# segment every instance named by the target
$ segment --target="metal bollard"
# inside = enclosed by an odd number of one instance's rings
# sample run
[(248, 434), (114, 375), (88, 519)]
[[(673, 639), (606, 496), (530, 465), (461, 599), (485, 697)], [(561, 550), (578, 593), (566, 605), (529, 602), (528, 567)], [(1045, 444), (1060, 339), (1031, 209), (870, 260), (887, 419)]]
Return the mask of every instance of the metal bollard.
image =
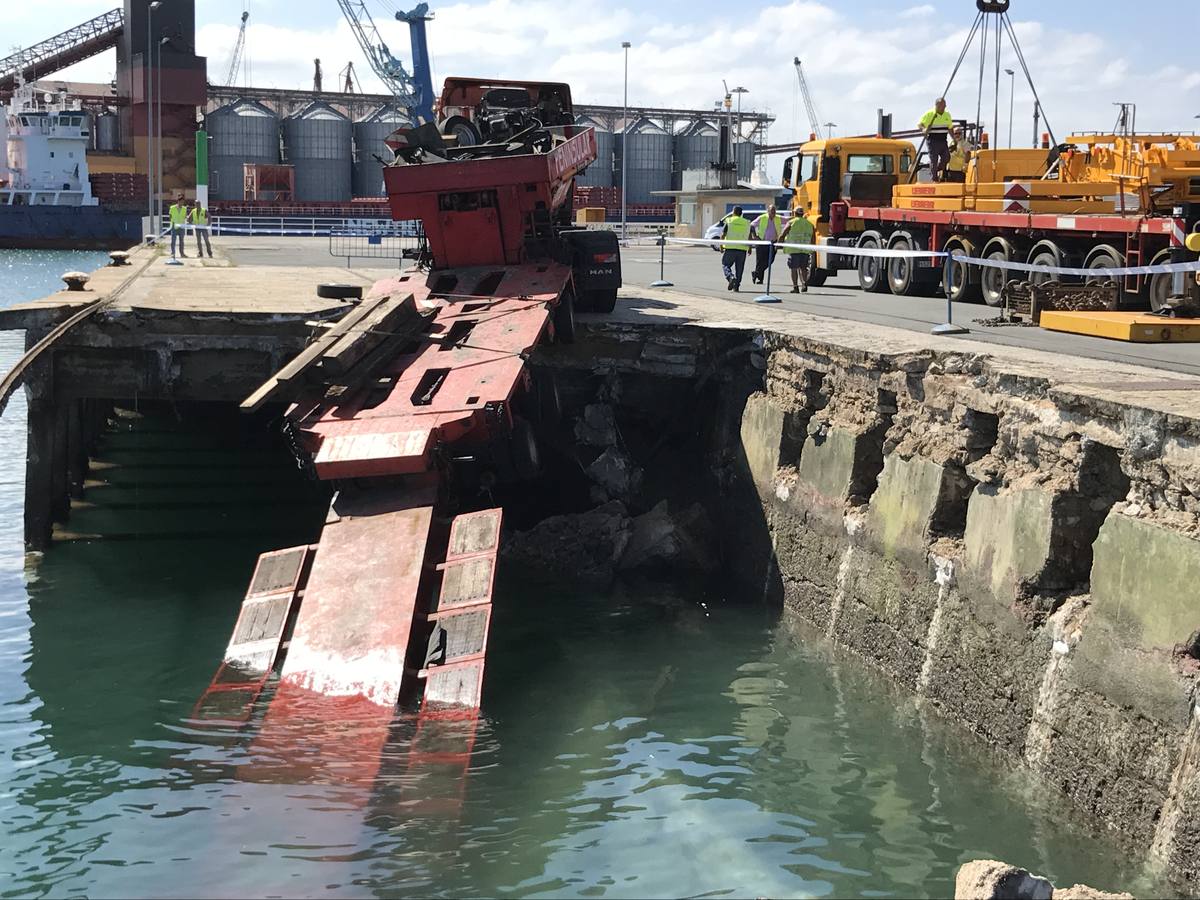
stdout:
[(666, 236), (660, 233), (657, 243), (660, 248), (660, 275), (658, 280), (651, 282), (649, 286), (658, 288), (674, 286), (673, 283), (665, 279), (665, 254)]
[(773, 258), (769, 253), (768, 260), (766, 281), (764, 293), (754, 298), (754, 302), (759, 303), (782, 303), (781, 299), (775, 296), (771, 292), (771, 275), (773, 267)]
[(935, 325), (930, 332), (935, 335), (942, 335), (965, 334), (970, 333), (968, 328), (953, 323), (952, 315), (951, 286), (951, 276), (953, 256), (946, 256), (943, 262), (943, 286), (946, 297), (946, 320), (943, 324)]

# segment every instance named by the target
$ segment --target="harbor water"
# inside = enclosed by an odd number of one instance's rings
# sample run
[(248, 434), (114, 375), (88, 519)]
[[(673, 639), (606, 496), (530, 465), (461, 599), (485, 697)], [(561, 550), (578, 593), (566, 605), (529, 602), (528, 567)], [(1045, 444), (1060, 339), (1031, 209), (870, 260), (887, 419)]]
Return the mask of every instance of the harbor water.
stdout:
[[(22, 546), (24, 398), (16, 396), (0, 425), (0, 897), (285, 896), (371, 897), (948, 896), (959, 864), (981, 856), (1018, 863), (1062, 883), (1161, 894), (1137, 857), (1072, 813), (1064, 802), (857, 662), (773, 611), (694, 585), (639, 583), (602, 591), (550, 588), (507, 576), (497, 588), (484, 708), (468, 767), (438, 776), (454, 800), (440, 815), (419, 814), (411, 798), (434, 785), (410, 772), (411, 733), (394, 728), (377, 774), (365, 788), (339, 776), (339, 763), (264, 766), (254, 739), (261, 715), (244, 728), (200, 726), (190, 716), (222, 653), (257, 553), (313, 539), (323, 514), (322, 499), (273, 442), (233, 443), (210, 424), (137, 409), (108, 434), (66, 536), (42, 556), (26, 558)], [(0, 300), (7, 304), (49, 293), (65, 269), (94, 269), (104, 255), (0, 252)], [(22, 351), (19, 335), (4, 334), (0, 358), (6, 369)], [(289, 764), (287, 745), (273, 750)]]

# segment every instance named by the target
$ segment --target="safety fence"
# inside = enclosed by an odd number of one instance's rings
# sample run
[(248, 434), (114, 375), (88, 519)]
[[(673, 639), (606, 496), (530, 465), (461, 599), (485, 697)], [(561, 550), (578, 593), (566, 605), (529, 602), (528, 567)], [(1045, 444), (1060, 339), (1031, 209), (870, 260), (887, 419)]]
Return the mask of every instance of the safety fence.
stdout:
[(406, 229), (402, 232), (393, 229), (365, 227), (348, 227), (330, 229), (328, 246), (330, 256), (345, 259), (348, 269), (353, 259), (380, 259), (395, 260), (398, 264), (406, 258), (416, 258), (425, 240), (419, 226), (414, 232)]
[(328, 237), (335, 231), (349, 231), (358, 230), (369, 233), (399, 237), (417, 237), (420, 233), (419, 223), (414, 221), (396, 221), (378, 218), (267, 216), (214, 216), (211, 221), (212, 233), (217, 235), (284, 236)]
[[(1048, 266), (969, 256), (956, 252), (911, 249), (907, 250), (885, 248), (843, 246), (824, 244), (746, 240), (671, 238), (664, 235), (655, 240), (630, 242), (660, 247), (660, 278), (649, 286), (656, 287), (674, 286), (666, 279), (665, 248), (667, 244), (720, 248), (727, 243), (735, 243), (741, 248), (765, 247), (860, 258), (949, 260), (953, 265), (943, 265), (943, 283), (946, 295), (946, 322), (932, 329), (935, 334), (965, 334), (969, 330), (954, 324), (949, 283), (955, 266), (971, 266), (1045, 275), (1105, 279), (1118, 276), (1170, 274), (1174, 276), (1174, 292), (1181, 292), (1183, 288), (1183, 275), (1200, 271), (1200, 260), (1139, 266), (1098, 269), (1058, 266)], [(770, 288), (770, 267), (764, 293), (754, 299), (760, 303), (780, 303), (781, 299), (772, 295)]]

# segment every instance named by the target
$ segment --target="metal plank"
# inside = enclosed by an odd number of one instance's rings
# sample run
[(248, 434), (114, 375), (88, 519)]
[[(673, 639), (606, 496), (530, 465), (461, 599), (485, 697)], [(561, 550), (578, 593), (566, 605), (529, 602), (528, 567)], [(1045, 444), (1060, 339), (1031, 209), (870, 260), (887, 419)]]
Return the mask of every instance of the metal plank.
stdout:
[(494, 554), (498, 551), (503, 509), (494, 508), (457, 516), (452, 523), (447, 554), (447, 560), (488, 553)]
[(258, 560), (246, 598), (296, 590), (304, 563), (308, 553), (308, 547), (298, 547), (261, 554)]
[(437, 606), (437, 610), (445, 610), (466, 605), (490, 602), (493, 592), (495, 572), (495, 557), (490, 554), (447, 563), (442, 570), (442, 577)]
[(484, 666), (483, 660), (479, 659), (466, 662), (444, 665), (429, 670), (424, 695), (424, 705), (433, 713), (456, 710), (466, 712), (478, 709), (481, 701)]

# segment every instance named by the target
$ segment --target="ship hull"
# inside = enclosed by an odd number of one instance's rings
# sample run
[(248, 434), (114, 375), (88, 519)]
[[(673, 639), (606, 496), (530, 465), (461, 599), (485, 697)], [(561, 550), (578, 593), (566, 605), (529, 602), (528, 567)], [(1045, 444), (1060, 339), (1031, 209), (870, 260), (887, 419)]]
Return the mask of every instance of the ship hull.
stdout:
[(137, 211), (114, 209), (96, 206), (32, 206), (0, 205), (0, 249), (125, 249), (142, 242), (142, 214)]

